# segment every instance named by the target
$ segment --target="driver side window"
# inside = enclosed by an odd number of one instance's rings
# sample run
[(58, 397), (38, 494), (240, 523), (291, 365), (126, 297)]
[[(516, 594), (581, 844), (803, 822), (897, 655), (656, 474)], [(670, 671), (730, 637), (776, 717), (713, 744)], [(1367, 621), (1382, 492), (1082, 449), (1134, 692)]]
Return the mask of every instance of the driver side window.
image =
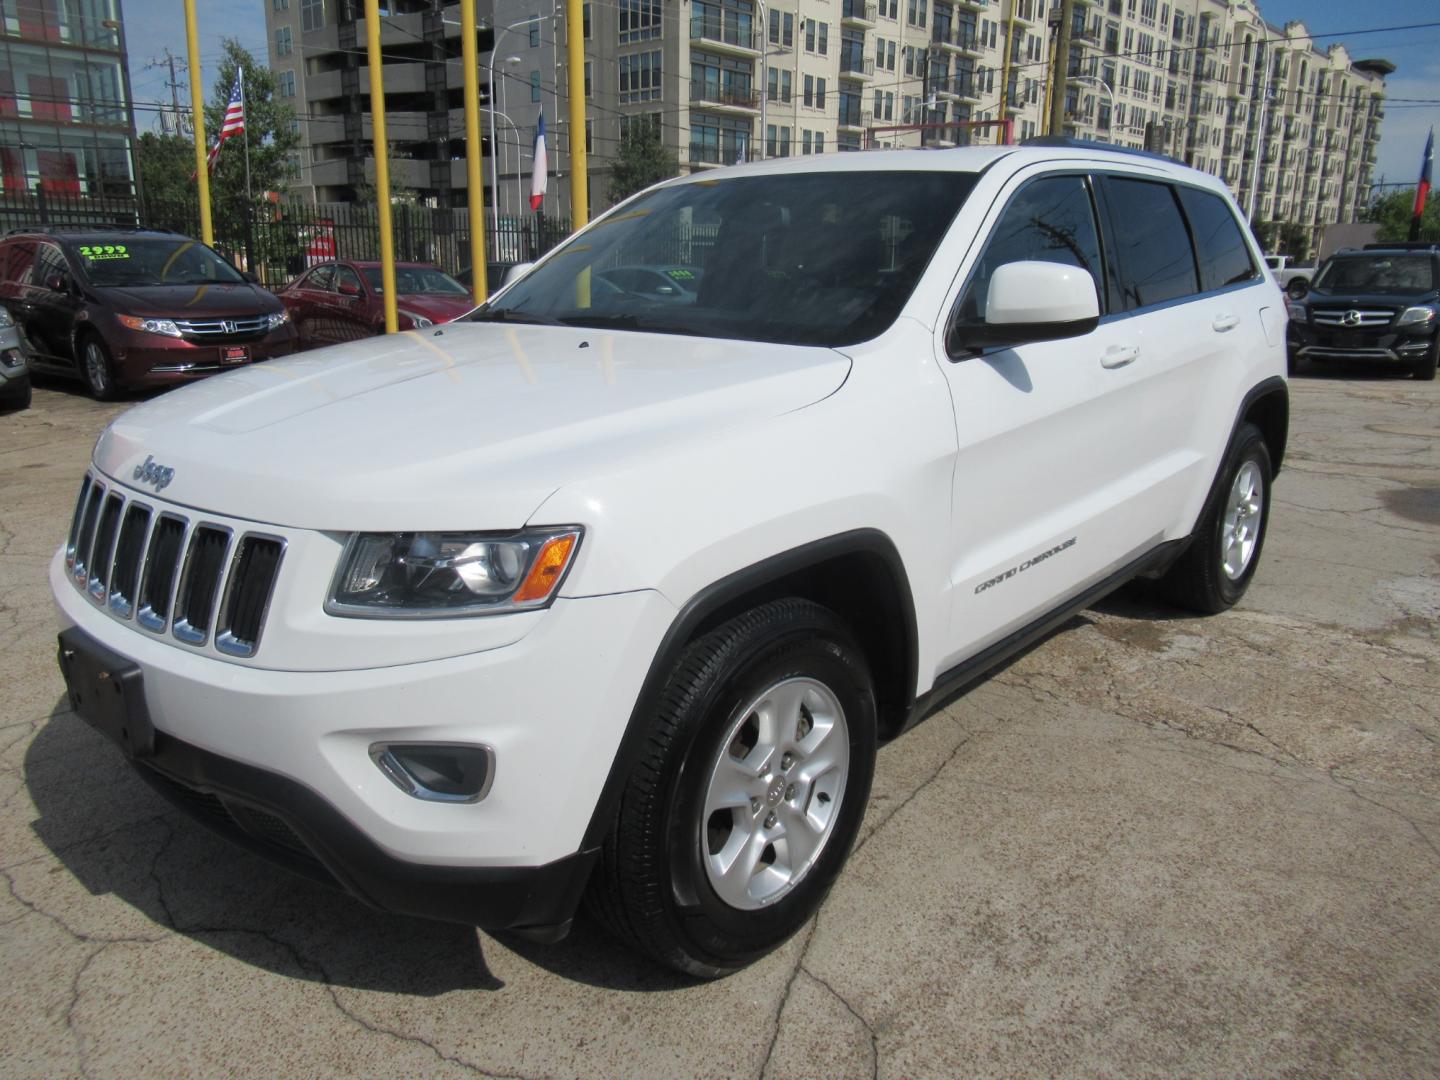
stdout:
[(361, 291), (360, 280), (354, 270), (347, 266), (337, 266), (335, 273), (335, 291), (340, 291), (343, 286), (351, 286), (357, 294)]
[(959, 306), (958, 322), (971, 324), (984, 322), (990, 279), (997, 267), (1015, 261), (1045, 261), (1084, 268), (1094, 278), (1098, 296), (1105, 297), (1104, 277), (1096, 220), (1088, 182), (1082, 175), (1044, 177), (1029, 183), (1017, 193), (1001, 215), (972, 274)]

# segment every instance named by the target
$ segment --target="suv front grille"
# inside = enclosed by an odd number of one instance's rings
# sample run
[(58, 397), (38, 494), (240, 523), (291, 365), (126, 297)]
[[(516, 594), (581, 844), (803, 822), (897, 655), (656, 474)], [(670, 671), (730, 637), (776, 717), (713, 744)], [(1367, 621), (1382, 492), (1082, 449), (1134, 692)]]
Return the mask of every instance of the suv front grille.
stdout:
[[(1319, 326), (1350, 328), (1370, 328), (1388, 325), (1396, 316), (1396, 310), (1373, 308), (1364, 309), (1342, 308), (1318, 308), (1313, 311), (1313, 322)], [(1351, 310), (1355, 312), (1356, 320), (1347, 322), (1346, 317)]]
[(131, 620), (152, 633), (163, 634), (168, 629), (178, 642), (201, 648), (213, 637), (217, 650), (241, 658), (255, 655), (286, 547), (283, 538), (244, 531), (236, 541), (230, 527), (208, 522), (195, 523), (175, 510), (160, 511), (89, 475), (82, 485), (66, 548), (66, 567), (77, 588), (120, 620)]
[(227, 319), (219, 318), (184, 320), (175, 320), (176, 326), (184, 337), (197, 343), (208, 344), (230, 344), (254, 341), (264, 336), (268, 331), (268, 315), (261, 314), (254, 316), (241, 316)]

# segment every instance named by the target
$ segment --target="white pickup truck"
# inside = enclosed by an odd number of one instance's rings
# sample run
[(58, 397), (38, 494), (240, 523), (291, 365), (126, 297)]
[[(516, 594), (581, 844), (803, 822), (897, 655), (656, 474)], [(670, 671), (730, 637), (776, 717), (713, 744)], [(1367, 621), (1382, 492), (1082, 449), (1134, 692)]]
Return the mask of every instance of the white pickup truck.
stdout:
[(1316, 267), (1294, 265), (1289, 255), (1265, 254), (1262, 258), (1277, 282), (1285, 292), (1293, 298), (1298, 298), (1305, 293), (1316, 271)]

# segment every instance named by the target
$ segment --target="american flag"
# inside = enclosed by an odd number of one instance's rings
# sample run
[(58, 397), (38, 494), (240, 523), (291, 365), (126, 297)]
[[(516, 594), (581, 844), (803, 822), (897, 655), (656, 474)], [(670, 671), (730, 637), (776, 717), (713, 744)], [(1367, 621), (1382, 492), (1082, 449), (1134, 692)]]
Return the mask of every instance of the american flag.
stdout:
[(243, 70), (238, 68), (221, 129), (215, 142), (208, 155), (208, 169), (213, 174), (217, 160), (224, 143), (228, 138), (245, 133), (244, 93), (243, 88)]

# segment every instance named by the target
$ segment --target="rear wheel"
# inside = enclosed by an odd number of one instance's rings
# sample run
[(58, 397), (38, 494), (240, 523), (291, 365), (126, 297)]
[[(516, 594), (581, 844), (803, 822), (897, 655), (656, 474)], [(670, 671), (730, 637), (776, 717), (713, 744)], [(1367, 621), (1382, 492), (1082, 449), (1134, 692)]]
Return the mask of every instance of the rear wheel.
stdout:
[(849, 854), (868, 799), (875, 758), (876, 716), (871, 678), (863, 656), (843, 623), (830, 611), (805, 600), (791, 599), (769, 602), (729, 621), (688, 646), (673, 671), (652, 724), (643, 758), (629, 781), (590, 890), (590, 906), (612, 931), (636, 949), (681, 972), (711, 979), (736, 970), (778, 947), (804, 925), (819, 907)]
[(1271, 458), (1262, 434), (1255, 425), (1247, 423), (1241, 427), (1221, 470), (1222, 481), (1196, 528), (1186, 552), (1157, 584), (1161, 593), (1176, 604), (1208, 615), (1230, 608), (1241, 598), (1253, 577), (1260, 558), (1270, 507)]
[(114, 400), (119, 392), (115, 379), (113, 365), (107, 348), (98, 335), (92, 332), (81, 339), (80, 346), (81, 373), (91, 396), (100, 401)]

